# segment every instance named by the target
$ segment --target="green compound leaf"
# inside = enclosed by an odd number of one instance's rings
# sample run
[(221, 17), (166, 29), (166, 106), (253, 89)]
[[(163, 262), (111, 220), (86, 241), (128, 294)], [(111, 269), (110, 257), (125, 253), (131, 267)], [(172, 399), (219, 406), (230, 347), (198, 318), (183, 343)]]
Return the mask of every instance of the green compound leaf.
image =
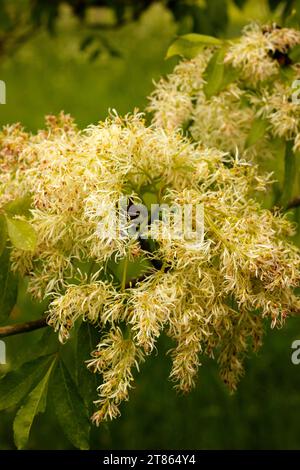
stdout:
[(245, 144), (246, 148), (247, 148), (253, 145), (258, 141), (264, 136), (268, 126), (268, 122), (266, 120), (259, 118), (258, 118), (254, 120)]
[(207, 81), (203, 88), (205, 94), (207, 99), (209, 99), (213, 96), (217, 94), (222, 88), (224, 80), (224, 68), (225, 70), (224, 62), (225, 52), (224, 48), (216, 51), (211, 58), (204, 73), (204, 79)]
[(32, 389), (37, 383), (43, 374), (50, 359), (50, 355), (41, 357), (24, 364), (17, 370), (9, 372), (0, 382), (0, 411), (17, 405)]
[(223, 41), (219, 39), (212, 36), (190, 33), (192, 34), (187, 34), (180, 37), (174, 41), (169, 48), (166, 55), (166, 59), (170, 58), (174, 56), (179, 55), (190, 59), (196, 56), (202, 51), (204, 47), (209, 46), (221, 46), (223, 43)]
[(7, 223), (8, 234), (12, 244), (17, 248), (26, 251), (34, 251), (37, 241), (36, 233), (30, 223), (24, 220), (19, 219), (15, 219), (7, 215), (6, 217)]
[(56, 358), (54, 358), (48, 370), (42, 379), (34, 389), (29, 394), (24, 404), (19, 410), (15, 418), (13, 426), (15, 443), (18, 449), (24, 449), (28, 441), (30, 432), (35, 417), (38, 413), (42, 413), (46, 410), (47, 397), (47, 393), (49, 381), (53, 367), (56, 361)]
[(61, 360), (55, 369), (50, 386), (51, 394), (57, 418), (66, 436), (75, 447), (84, 450), (89, 450), (89, 441), (90, 425), (86, 409), (84, 403), (70, 374), (64, 365)]

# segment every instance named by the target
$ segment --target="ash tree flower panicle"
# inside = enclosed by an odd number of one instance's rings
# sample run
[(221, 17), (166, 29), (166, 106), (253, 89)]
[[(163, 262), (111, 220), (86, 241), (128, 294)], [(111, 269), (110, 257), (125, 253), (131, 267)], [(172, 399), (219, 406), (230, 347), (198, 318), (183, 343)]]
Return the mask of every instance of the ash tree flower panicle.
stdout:
[[(281, 325), (288, 314), (299, 311), (299, 300), (294, 293), (300, 278), (300, 252), (287, 239), (295, 229), (283, 215), (262, 208), (252, 195), (254, 191), (265, 189), (269, 179), (259, 176), (255, 165), (216, 149), (192, 143), (179, 132), (170, 128), (146, 127), (142, 114), (134, 114), (122, 118), (114, 114), (105, 121), (79, 132), (69, 115), (47, 118), (47, 128), (34, 135), (27, 133), (19, 126), (6, 127), (0, 135), (1, 205), (30, 193), (32, 200), (30, 217), (18, 216), (20, 220), (28, 220), (36, 233), (36, 246), (30, 251), (12, 247), (13, 269), (28, 277), (30, 293), (38, 299), (49, 298), (48, 322), (58, 333), (61, 342), (66, 342), (75, 323), (80, 318), (96, 327), (99, 332), (99, 342), (88, 364), (90, 370), (102, 375), (102, 382), (98, 390), (97, 410), (92, 419), (97, 423), (118, 416), (121, 402), (127, 400), (134, 381), (134, 373), (157, 346), (157, 341), (163, 332), (173, 340), (171, 378), (179, 390), (186, 392), (193, 388), (203, 354), (215, 357), (219, 365), (221, 377), (230, 389), (234, 390), (243, 372), (243, 358), (249, 348), (259, 349), (262, 339), (264, 318), (269, 319), (272, 326)], [(159, 204), (201, 204), (204, 208), (205, 235), (201, 245), (195, 247), (189, 240), (167, 236), (169, 228), (162, 219), (158, 219), (154, 239), (143, 240), (139, 237), (117, 236), (104, 229), (103, 220), (115, 216), (120, 196), (145, 205), (149, 196)], [(188, 95), (188, 83), (198, 86), (197, 60), (180, 68), (184, 73)]]
[[(231, 40), (223, 40), (213, 47), (209, 42), (203, 49), (203, 40), (199, 39), (202, 49), (193, 59), (181, 61), (170, 75), (158, 82), (150, 98), (149, 109), (153, 114), (153, 124), (168, 129), (185, 129), (195, 141), (235, 154), (237, 148), (245, 157), (257, 159), (261, 163), (265, 160), (278, 158), (278, 148), (290, 141), (295, 154), (300, 151), (300, 107), (297, 98), (297, 81), (300, 77), (300, 31), (272, 24), (262, 26), (255, 23), (245, 27), (241, 37)], [(176, 48), (176, 53), (188, 56), (195, 46), (196, 41), (195, 36), (189, 50), (188, 46), (181, 50)], [(184, 43), (188, 43), (188, 35)]]

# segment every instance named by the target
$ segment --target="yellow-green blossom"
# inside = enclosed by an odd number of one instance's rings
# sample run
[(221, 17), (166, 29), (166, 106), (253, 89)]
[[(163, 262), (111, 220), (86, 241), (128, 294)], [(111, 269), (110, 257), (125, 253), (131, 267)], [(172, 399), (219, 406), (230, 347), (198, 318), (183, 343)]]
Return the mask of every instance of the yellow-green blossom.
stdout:
[[(274, 24), (263, 26), (252, 24), (245, 28), (240, 38), (228, 42), (224, 49), (224, 74), (233, 77), (212, 96), (206, 96), (205, 87), (207, 82), (206, 67), (216, 49), (207, 48), (192, 60), (184, 60), (177, 65), (172, 73), (158, 82), (151, 96), (148, 108), (153, 114), (153, 122), (156, 126), (168, 129), (187, 129), (194, 140), (207, 146), (230, 152), (234, 155), (237, 150), (248, 158), (269, 159), (275, 156), (278, 149), (274, 139), (294, 140), (294, 150), (299, 151), (300, 109), (296, 83), (300, 76), (300, 63), (288, 56), (294, 47), (300, 45), (300, 31), (290, 28), (281, 28)], [(256, 141), (250, 143), (248, 138), (255, 123), (259, 119), (265, 120), (265, 129)], [(210, 80), (216, 80), (214, 76)]]
[[(39, 299), (49, 296), (48, 323), (57, 331), (61, 342), (66, 341), (75, 322), (80, 318), (99, 329), (99, 343), (88, 366), (102, 375), (103, 381), (99, 389), (98, 409), (93, 418), (96, 423), (118, 416), (121, 402), (128, 399), (128, 393), (133, 384), (133, 374), (145, 357), (157, 348), (157, 340), (163, 332), (173, 340), (171, 378), (180, 390), (187, 391), (194, 385), (203, 354), (215, 357), (219, 364), (221, 377), (233, 391), (243, 371), (243, 358), (249, 347), (256, 350), (261, 344), (264, 316), (274, 325), (281, 325), (285, 318), (300, 308), (299, 299), (293, 294), (300, 281), (300, 252), (286, 239), (295, 229), (283, 215), (263, 209), (252, 197), (253, 190), (265, 190), (268, 179), (258, 175), (256, 166), (235, 155), (231, 156), (219, 150), (192, 143), (179, 132), (168, 128), (146, 127), (142, 116), (138, 114), (122, 118), (114, 114), (104, 122), (80, 132), (69, 117), (62, 114), (57, 118), (49, 116), (47, 129), (31, 135), (17, 125), (4, 129), (0, 136), (1, 176), (1, 204), (31, 192), (33, 200), (30, 222), (36, 231), (38, 244), (32, 253), (12, 248), (13, 268), (29, 278), (29, 291)], [(179, 207), (185, 204), (204, 207), (204, 238), (196, 244), (183, 237), (175, 238), (162, 218), (152, 227), (155, 240), (147, 245), (141, 239), (115, 235), (106, 230), (106, 221), (116, 218), (119, 198), (126, 196), (135, 203), (143, 202), (146, 193), (154, 195), (159, 203)], [(127, 280), (126, 265), (142, 258), (150, 268), (136, 278)], [(116, 274), (115, 266), (122, 267), (121, 279)], [(126, 217), (125, 226), (130, 226), (131, 221)], [(193, 83), (198, 80), (196, 72)]]

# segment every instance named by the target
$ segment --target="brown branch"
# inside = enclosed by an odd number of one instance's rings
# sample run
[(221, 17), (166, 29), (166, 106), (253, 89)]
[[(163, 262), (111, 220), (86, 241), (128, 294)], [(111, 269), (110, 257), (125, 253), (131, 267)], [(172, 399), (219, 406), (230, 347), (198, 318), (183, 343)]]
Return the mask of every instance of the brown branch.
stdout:
[(11, 325), (0, 327), (0, 338), (2, 338), (19, 334), (29, 332), (46, 327), (47, 325), (46, 319), (45, 317), (40, 319), (23, 323), (22, 323)]

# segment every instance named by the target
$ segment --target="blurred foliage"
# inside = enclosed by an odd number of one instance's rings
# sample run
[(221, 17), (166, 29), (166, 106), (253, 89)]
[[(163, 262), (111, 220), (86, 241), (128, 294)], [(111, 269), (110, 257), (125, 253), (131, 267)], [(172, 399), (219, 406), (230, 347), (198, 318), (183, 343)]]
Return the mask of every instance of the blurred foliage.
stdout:
[[(166, 380), (170, 367), (170, 359), (165, 354), (171, 345), (164, 339), (158, 346), (159, 360), (153, 355), (136, 378), (136, 385), (131, 394), (130, 400), (122, 409), (122, 416), (113, 422), (91, 430), (91, 449), (98, 449), (299, 449), (300, 433), (298, 422), (299, 416), (300, 397), (299, 393), (300, 381), (299, 367), (292, 364), (290, 359), (291, 351), (290, 346), (293, 340), (299, 338), (299, 320), (293, 319), (284, 329), (267, 334), (264, 346), (258, 355), (250, 357), (246, 367), (246, 374), (235, 394), (231, 396), (220, 381), (216, 367), (209, 360), (200, 371), (198, 385), (189, 395), (181, 396), (175, 393), (170, 382)], [(32, 429), (28, 449), (70, 449), (74, 448), (66, 438), (53, 412), (53, 407), (49, 405), (45, 414), (37, 418)], [(12, 425), (16, 410), (12, 409), (1, 412), (0, 438), (0, 449), (14, 449)], [(8, 340), (8, 355), (14, 360), (18, 345), (31, 347), (42, 336), (41, 331)]]
[[(243, 24), (254, 18), (279, 18), (290, 23), (297, 21), (299, 1), (274, 1), (246, 0), (168, 1), (110, 1), (76, 0), (60, 1), (0, 0), (0, 54), (7, 59), (0, 66), (1, 77), (7, 84), (7, 105), (0, 107), (0, 124), (19, 120), (33, 130), (42, 125), (43, 115), (63, 109), (75, 116), (80, 126), (84, 126), (105, 116), (109, 107), (115, 107), (121, 113), (129, 112), (136, 106), (143, 108), (152, 86), (152, 80), (173, 69), (174, 59), (164, 62), (165, 52), (176, 33), (199, 32), (206, 34), (230, 36), (237, 34)], [(222, 449), (299, 449), (300, 433), (298, 422), (300, 399), (299, 391), (300, 379), (299, 368), (291, 363), (291, 342), (299, 337), (299, 319), (292, 319), (284, 330), (267, 333), (265, 344), (259, 355), (250, 358), (246, 368), (247, 372), (236, 394), (231, 396), (219, 380), (216, 368), (210, 360), (200, 373), (199, 385), (189, 396), (178, 396), (167, 379), (171, 361), (164, 354), (171, 347), (166, 338), (158, 345), (159, 362), (153, 357), (143, 368), (144, 373), (136, 377), (136, 388), (132, 391), (130, 402), (124, 406), (120, 420), (91, 430), (91, 447), (103, 449), (177, 448)], [(38, 331), (6, 339), (9, 364), (0, 367), (0, 375), (34, 359), (37, 354), (53, 354), (58, 348), (56, 337), (51, 331)], [(32, 427), (28, 449), (72, 449), (71, 439), (65, 436), (50, 403), (44, 415), (38, 416)], [(45, 309), (46, 304), (37, 305), (26, 295), (26, 281), (19, 280), (17, 303), (10, 316), (11, 323), (39, 318)], [(17, 407), (12, 404), (11, 408), (0, 413), (0, 449), (14, 449), (13, 424)], [(64, 348), (64, 364), (72, 364), (78, 356), (76, 334)], [(62, 3), (70, 5), (73, 14), (61, 7)], [(95, 21), (96, 14), (95, 7), (100, 8), (100, 20)], [(76, 372), (69, 380), (81, 381)], [(5, 283), (1, 280), (0, 295)]]
[[(9, 54), (42, 29), (47, 30), (52, 35), (56, 33), (56, 26), (59, 19), (62, 7), (68, 6), (73, 15), (89, 28), (89, 33), (81, 40), (80, 48), (85, 49), (93, 44), (94, 48), (90, 55), (90, 59), (95, 60), (104, 50), (117, 57), (120, 51), (109, 43), (103, 32), (110, 30), (117, 30), (128, 24), (139, 20), (142, 14), (156, 4), (161, 4), (165, 9), (169, 10), (178, 26), (178, 33), (194, 32), (219, 35), (224, 33), (228, 25), (229, 19), (229, 6), (232, 2), (239, 10), (246, 4), (246, 0), (185, 0), (53, 0), (16, 0), (12, 2), (8, 0), (0, 0), (0, 55)], [(285, 19), (295, 16), (294, 10), (298, 8), (299, 0), (288, 0), (284, 2), (276, 0), (268, 0), (269, 9), (273, 11), (280, 7), (280, 11)]]
[(28, 41), (10, 57), (0, 64), (0, 76), (6, 83), (7, 102), (5, 106), (0, 106), (0, 125), (19, 121), (30, 129), (35, 130), (43, 125), (44, 115), (51, 113), (58, 114), (62, 109), (74, 116), (81, 128), (106, 117), (108, 109), (116, 108), (120, 114), (125, 114), (137, 107), (141, 109), (147, 104), (147, 96), (153, 88), (153, 80), (158, 80), (161, 75), (169, 72), (174, 65), (174, 61), (164, 61), (166, 51), (176, 31), (176, 26), (169, 12), (157, 4), (139, 19), (138, 23), (128, 25), (116, 31), (105, 31), (105, 36), (112, 46), (120, 51), (121, 56), (115, 57), (106, 52), (92, 62), (88, 60), (94, 45), (81, 52), (77, 45), (86, 37), (86, 28), (67, 10), (63, 10), (56, 26), (57, 34), (52, 38), (43, 29)]
[[(113, 55), (118, 55), (118, 50), (113, 47), (102, 33), (108, 30), (116, 30), (132, 22), (139, 20), (142, 14), (155, 4), (161, 4), (172, 13), (175, 20), (179, 25), (180, 30), (198, 31), (221, 33), (226, 27), (228, 20), (226, 0), (211, 0), (204, 3), (196, 0), (110, 0), (20, 0), (13, 2), (6, 0), (0, 0), (0, 25), (1, 29), (0, 38), (0, 54), (9, 54), (42, 28), (47, 30), (51, 34), (56, 33), (56, 25), (60, 15), (61, 8), (68, 6), (73, 14), (77, 18), (89, 28), (90, 32), (81, 42), (81, 48), (85, 49), (93, 43), (97, 46), (90, 56), (91, 59), (95, 59), (103, 49), (108, 51)], [(237, 0), (237, 4), (244, 3)]]

